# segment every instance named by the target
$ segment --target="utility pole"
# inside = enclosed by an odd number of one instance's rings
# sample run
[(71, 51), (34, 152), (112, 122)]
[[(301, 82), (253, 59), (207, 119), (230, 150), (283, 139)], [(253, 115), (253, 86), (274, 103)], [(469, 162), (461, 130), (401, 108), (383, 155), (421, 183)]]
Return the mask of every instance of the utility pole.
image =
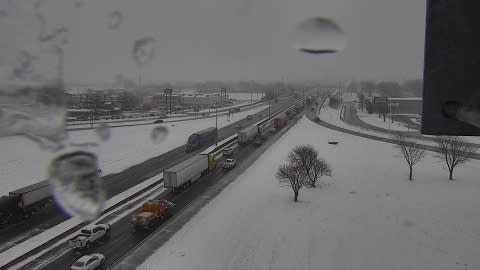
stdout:
[(219, 103), (215, 102), (216, 106), (215, 105), (216, 109), (215, 111), (216, 119), (216, 130), (217, 134), (216, 139), (216, 143), (215, 143), (217, 146), (218, 142), (218, 104)]
[(271, 116), (271, 102), (269, 99), (268, 103), (269, 105), (268, 109), (269, 107), (269, 119)]

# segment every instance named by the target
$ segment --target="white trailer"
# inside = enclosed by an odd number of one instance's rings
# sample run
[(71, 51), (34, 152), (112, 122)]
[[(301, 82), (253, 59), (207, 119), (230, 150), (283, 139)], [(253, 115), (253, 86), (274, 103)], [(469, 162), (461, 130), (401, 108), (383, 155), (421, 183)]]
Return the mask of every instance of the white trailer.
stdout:
[(28, 208), (38, 206), (36, 205), (41, 204), (50, 198), (50, 189), (49, 184), (47, 180), (10, 192), (9, 191), (9, 195), (12, 196), (18, 197), (18, 207), (24, 210)]
[(263, 140), (267, 138), (271, 132), (272, 129), (274, 129), (273, 121), (267, 121), (269, 122), (262, 124), (264, 125), (259, 126), (259, 130), (258, 131), (259, 137)]
[(258, 127), (255, 125), (246, 128), (239, 132), (238, 133), (238, 143), (241, 145), (245, 145), (250, 143), (255, 137), (258, 133)]
[(163, 174), (164, 178), (164, 186), (170, 191), (175, 192), (181, 189), (184, 189), (204, 174), (209, 172), (209, 155), (197, 155), (165, 170)]

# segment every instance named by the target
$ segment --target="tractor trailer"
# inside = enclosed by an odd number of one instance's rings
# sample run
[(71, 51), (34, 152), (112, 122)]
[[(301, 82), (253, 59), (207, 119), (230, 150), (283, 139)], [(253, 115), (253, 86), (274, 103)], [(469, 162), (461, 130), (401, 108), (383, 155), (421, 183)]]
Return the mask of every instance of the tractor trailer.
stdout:
[(216, 165), (215, 159), (212, 154), (204, 155), (200, 154), (186, 160), (172, 167), (167, 169), (163, 172), (164, 180), (164, 185), (169, 191), (176, 192), (187, 188), (191, 184), (199, 178), (204, 175), (215, 169)]

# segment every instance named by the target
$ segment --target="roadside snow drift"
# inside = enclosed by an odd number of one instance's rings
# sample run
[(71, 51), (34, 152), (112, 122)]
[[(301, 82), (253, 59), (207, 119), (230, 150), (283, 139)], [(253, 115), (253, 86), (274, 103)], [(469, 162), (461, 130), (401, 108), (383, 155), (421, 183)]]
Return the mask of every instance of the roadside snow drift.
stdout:
[[(250, 167), (194, 217), (162, 247), (137, 269), (359, 269), (480, 269), (480, 199), (479, 162), (475, 161), (457, 169), (455, 173), (456, 181), (448, 181), (448, 174), (442, 163), (430, 156), (414, 168), (414, 181), (408, 181), (408, 170), (405, 162), (391, 144), (361, 138), (329, 130), (304, 118), (266, 152)], [(326, 182), (323, 188), (301, 189), (299, 203), (293, 203), (291, 190), (280, 186), (274, 175), (278, 166), (284, 162), (288, 153), (295, 145), (300, 143), (313, 145), (333, 168), (333, 177), (322, 179)], [(339, 141), (339, 145), (328, 145), (331, 140)]]

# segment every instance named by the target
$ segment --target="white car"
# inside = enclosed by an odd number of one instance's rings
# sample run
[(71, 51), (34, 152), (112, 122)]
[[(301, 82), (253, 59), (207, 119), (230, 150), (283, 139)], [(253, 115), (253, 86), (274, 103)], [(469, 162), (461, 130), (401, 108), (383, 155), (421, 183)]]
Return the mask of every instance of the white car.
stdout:
[(76, 261), (70, 268), (72, 270), (93, 270), (105, 264), (105, 257), (103, 254), (95, 253), (96, 254), (92, 254), (83, 256)]
[(236, 160), (234, 159), (226, 159), (224, 163), (223, 164), (223, 168), (228, 169), (230, 169), (236, 166)]
[(229, 156), (233, 155), (234, 150), (232, 149), (234, 148), (229, 147), (224, 149), (223, 150), (223, 156)]
[(85, 228), (81, 230), (81, 233), (68, 241), (69, 246), (75, 249), (89, 249), (91, 246), (93, 244), (100, 239), (104, 238), (108, 238), (110, 233), (111, 228), (109, 224), (96, 224), (96, 225)]

